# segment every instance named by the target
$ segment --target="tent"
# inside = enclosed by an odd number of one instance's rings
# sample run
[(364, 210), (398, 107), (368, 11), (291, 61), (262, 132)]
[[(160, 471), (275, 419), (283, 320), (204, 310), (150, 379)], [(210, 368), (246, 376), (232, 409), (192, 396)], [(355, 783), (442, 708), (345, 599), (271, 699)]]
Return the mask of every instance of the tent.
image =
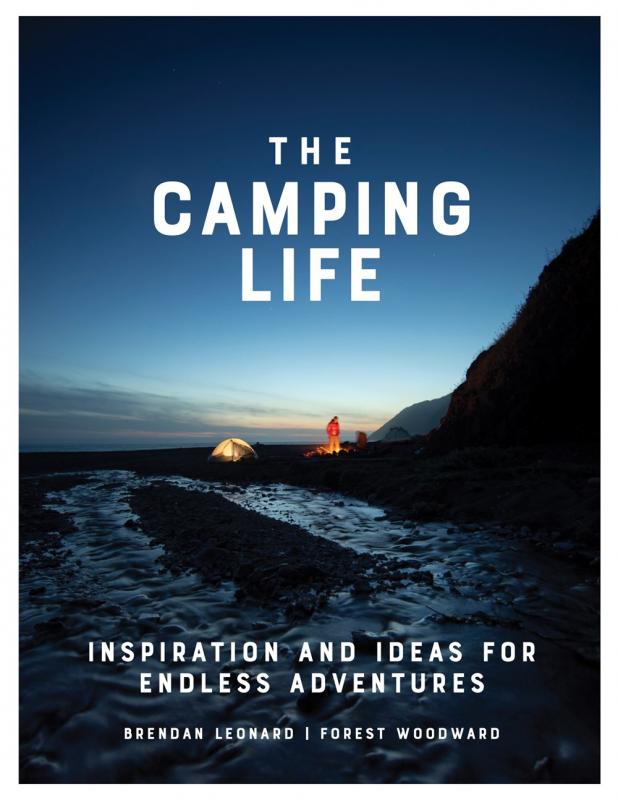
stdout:
[(217, 461), (230, 461), (235, 462), (246, 458), (257, 459), (257, 455), (253, 448), (248, 443), (241, 439), (237, 438), (228, 438), (219, 443), (214, 449), (208, 460)]
[(395, 426), (390, 428), (386, 434), (382, 437), (381, 442), (394, 442), (407, 441), (412, 439), (412, 437), (407, 430), (402, 427)]

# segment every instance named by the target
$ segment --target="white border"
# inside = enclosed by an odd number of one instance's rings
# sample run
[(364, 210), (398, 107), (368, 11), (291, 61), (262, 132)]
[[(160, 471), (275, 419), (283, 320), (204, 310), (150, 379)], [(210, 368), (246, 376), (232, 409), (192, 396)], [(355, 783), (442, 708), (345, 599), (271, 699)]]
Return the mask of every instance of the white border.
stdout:
[[(0, 348), (2, 363), (0, 430), (3, 449), (0, 465), (0, 507), (3, 513), (0, 566), (2, 629), (4, 649), (0, 663), (3, 714), (0, 729), (0, 756), (2, 760), (2, 783), (26, 798), (42, 792), (51, 798), (82, 794), (84, 786), (17, 785), (18, 744), (17, 683), (17, 462), (18, 287), (18, 143), (17, 110), (18, 106), (17, 59), (18, 16), (110, 16), (202, 16), (339, 16), (351, 15), (482, 16), (602, 16), (602, 166), (603, 390), (603, 485), (612, 489), (603, 492), (602, 513), (603, 528), (602, 589), (603, 695), (602, 786), (524, 786), (526, 796), (617, 796), (618, 780), (614, 750), (617, 703), (615, 673), (618, 662), (613, 613), (618, 605), (615, 578), (618, 525), (617, 505), (611, 492), (618, 476), (614, 454), (618, 445), (616, 416), (617, 402), (614, 343), (618, 341), (616, 302), (618, 298), (615, 208), (616, 146), (618, 135), (616, 120), (616, 76), (618, 72), (618, 37), (616, 3), (572, 0), (521, 0), (517, 3), (480, 0), (433, 2), (339, 2), (315, 0), (308, 6), (275, 0), (210, 4), (189, 0), (137, 2), (130, 0), (42, 2), (7, 2), (1, 6), (0, 43), (2, 106), (0, 133), (2, 190), (0, 194), (3, 255), (0, 270)], [(378, 793), (465, 797), (493, 796), (497, 791), (514, 797), (522, 792), (521, 785), (424, 785), (259, 786), (183, 785), (183, 793), (207, 792), (212, 798), (276, 798), (303, 797), (312, 794), (373, 798)], [(113, 792), (114, 797), (164, 796), (174, 790), (165, 785), (87, 785), (88, 795), (103, 796)]]

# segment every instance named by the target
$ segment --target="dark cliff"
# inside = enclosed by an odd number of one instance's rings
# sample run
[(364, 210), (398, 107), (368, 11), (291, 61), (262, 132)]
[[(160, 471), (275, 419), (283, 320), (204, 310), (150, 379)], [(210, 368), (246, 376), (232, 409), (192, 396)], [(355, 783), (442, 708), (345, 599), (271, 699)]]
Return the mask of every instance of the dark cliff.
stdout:
[(440, 427), (428, 437), (429, 448), (442, 450), (477, 445), (524, 445), (598, 442), (600, 421), (600, 218), (598, 213), (582, 233), (565, 243), (559, 255), (546, 266), (508, 329), (486, 350), (477, 357), (467, 371), (465, 381), (454, 391), (445, 417)]

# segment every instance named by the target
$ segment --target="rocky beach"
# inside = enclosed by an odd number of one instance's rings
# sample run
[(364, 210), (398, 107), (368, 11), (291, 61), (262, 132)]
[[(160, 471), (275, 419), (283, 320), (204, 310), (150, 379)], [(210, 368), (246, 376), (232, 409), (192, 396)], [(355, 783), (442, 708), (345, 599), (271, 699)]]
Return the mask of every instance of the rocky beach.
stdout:
[[(372, 462), (372, 456), (308, 459), (292, 447), (252, 464), (209, 464), (205, 450), (190, 451), (186, 467), (165, 472), (163, 462), (182, 457), (169, 451), (123, 455), (141, 463), (140, 469), (81, 468), (80, 472), (24, 475), (22, 487), (21, 623), (22, 703), (30, 710), (22, 730), (22, 781), (131, 781), (144, 779), (180, 782), (193, 780), (312, 781), (596, 781), (595, 749), (598, 745), (598, 538), (580, 533), (599, 486), (590, 463), (551, 468), (545, 478), (537, 464), (535, 482), (518, 475), (517, 494), (581, 483), (582, 509), (569, 520), (544, 529), (523, 518), (509, 524), (465, 521), (465, 507), (436, 522), (400, 504), (381, 506), (324, 484)], [(203, 697), (195, 703), (183, 695), (157, 695), (144, 704), (137, 691), (137, 666), (112, 670), (86, 661), (85, 641), (141, 640), (193, 642), (207, 637), (212, 640), (278, 640), (285, 656), (273, 671), (273, 690), (265, 695)], [(346, 669), (342, 663), (327, 666), (327, 691), (293, 696), (284, 688), (295, 665), (300, 641), (355, 641), (358, 669), (376, 670), (370, 655), (376, 641), (460, 642), (472, 654), (465, 669), (483, 671), (488, 686), (482, 696), (337, 693), (328, 670)], [(159, 741), (147, 751), (141, 741), (122, 742), (122, 728), (164, 724), (207, 727), (238, 725), (289, 726), (299, 734), (292, 741)], [(411, 723), (423, 726), (500, 726), (499, 741), (400, 741), (392, 734), (393, 726)], [(534, 641), (540, 658), (532, 673), (521, 666), (479, 663), (481, 641)], [(299, 733), (307, 726), (379, 725), (391, 729), (384, 742), (305, 742)], [(109, 752), (105, 763), (83, 760), (78, 742), (93, 739)], [(400, 454), (379, 455), (372, 474), (385, 465), (381, 486), (392, 482)], [(110, 459), (110, 454), (61, 455), (56, 466), (67, 468), (70, 459)], [(306, 771), (309, 758), (320, 758), (320, 775)], [(23, 458), (23, 466), (45, 460), (50, 469), (51, 455)], [(195, 478), (198, 451), (203, 473)], [(456, 665), (446, 666), (448, 680)]]

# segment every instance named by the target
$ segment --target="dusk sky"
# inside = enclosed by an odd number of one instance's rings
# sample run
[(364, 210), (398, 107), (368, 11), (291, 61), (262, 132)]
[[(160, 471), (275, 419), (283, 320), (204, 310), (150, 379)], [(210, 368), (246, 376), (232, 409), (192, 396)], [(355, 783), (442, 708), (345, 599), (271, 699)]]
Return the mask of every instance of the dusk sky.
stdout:
[[(157, 446), (214, 443), (228, 434), (254, 441), (319, 441), (330, 416), (339, 414), (344, 438), (359, 429), (372, 432), (407, 404), (444, 395), (461, 382), (471, 361), (507, 325), (541, 270), (568, 237), (580, 231), (599, 205), (599, 26), (596, 18), (533, 19), (261, 19), (129, 19), (25, 20), (21, 27), (21, 379), (22, 445), (27, 448)], [(419, 234), (383, 236), (379, 202), (371, 213), (371, 236), (356, 235), (354, 203), (357, 181), (370, 181), (377, 200), (383, 181), (419, 182)], [(267, 181), (276, 198), (286, 180), (300, 183), (300, 235), (251, 236), (251, 181)], [(183, 180), (192, 190), (193, 228), (184, 236), (164, 237), (153, 228), (153, 189), (163, 180)], [(460, 180), (470, 188), (471, 225), (463, 236), (441, 237), (431, 226), (433, 186), (444, 180)], [(320, 237), (312, 236), (312, 181), (339, 181), (349, 190), (349, 214)], [(383, 296), (379, 303), (350, 303), (349, 248), (381, 247), (376, 286)], [(200, 235), (213, 182), (228, 181), (243, 235)], [(308, 300), (308, 248), (340, 247), (336, 281), (324, 283), (322, 303)], [(272, 303), (241, 302), (241, 247), (255, 248), (256, 285), (273, 291)], [(284, 304), (281, 294), (281, 250), (296, 247), (297, 301)], [(321, 137), (321, 166), (300, 166), (300, 136)], [(333, 164), (334, 136), (351, 136), (351, 166)], [(283, 166), (274, 166), (269, 136), (289, 137)]]

